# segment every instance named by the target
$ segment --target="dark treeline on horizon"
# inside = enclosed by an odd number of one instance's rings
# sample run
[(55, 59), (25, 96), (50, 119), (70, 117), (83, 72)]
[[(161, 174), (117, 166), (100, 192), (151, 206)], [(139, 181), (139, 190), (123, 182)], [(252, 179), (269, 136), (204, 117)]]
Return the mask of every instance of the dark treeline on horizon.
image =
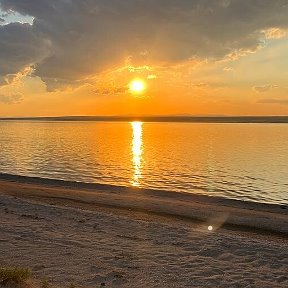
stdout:
[(171, 122), (212, 123), (288, 123), (288, 116), (60, 116), (58, 117), (0, 117), (0, 121), (110, 121), (129, 122), (133, 121), (154, 122)]

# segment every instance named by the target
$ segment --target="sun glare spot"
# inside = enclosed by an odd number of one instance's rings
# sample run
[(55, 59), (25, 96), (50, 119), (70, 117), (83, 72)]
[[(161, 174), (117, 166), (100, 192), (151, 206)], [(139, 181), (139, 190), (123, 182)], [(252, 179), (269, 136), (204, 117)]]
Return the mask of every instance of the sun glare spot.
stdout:
[(211, 226), (208, 226), (208, 230), (211, 231), (213, 230), (213, 226), (209, 225)]
[(131, 81), (129, 85), (129, 88), (130, 92), (135, 94), (143, 92), (146, 88), (146, 85), (144, 81), (140, 79), (134, 79), (136, 80)]

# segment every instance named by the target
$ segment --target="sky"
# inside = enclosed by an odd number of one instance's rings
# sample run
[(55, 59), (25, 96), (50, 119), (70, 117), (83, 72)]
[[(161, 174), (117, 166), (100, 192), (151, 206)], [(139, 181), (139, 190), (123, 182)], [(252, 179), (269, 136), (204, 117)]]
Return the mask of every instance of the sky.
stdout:
[[(95, 0), (0, 0), (0, 117), (87, 115), (288, 115), (288, 0)], [(141, 81), (145, 89), (137, 92), (131, 90), (131, 81)]]

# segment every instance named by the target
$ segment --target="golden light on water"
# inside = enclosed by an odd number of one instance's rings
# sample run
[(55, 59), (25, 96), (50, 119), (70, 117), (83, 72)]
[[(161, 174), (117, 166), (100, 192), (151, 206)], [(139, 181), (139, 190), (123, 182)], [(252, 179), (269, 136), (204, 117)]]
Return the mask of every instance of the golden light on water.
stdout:
[(140, 79), (134, 79), (134, 80), (130, 82), (129, 87), (130, 92), (133, 94), (137, 94), (141, 93), (146, 89), (146, 85), (144, 81)]
[(139, 187), (140, 185), (141, 172), (142, 164), (143, 143), (142, 141), (142, 122), (131, 122), (133, 136), (132, 141), (132, 160), (134, 168), (134, 172), (133, 177), (131, 181), (131, 185)]
[(211, 231), (213, 230), (213, 226), (209, 225), (211, 226), (208, 226), (208, 230)]

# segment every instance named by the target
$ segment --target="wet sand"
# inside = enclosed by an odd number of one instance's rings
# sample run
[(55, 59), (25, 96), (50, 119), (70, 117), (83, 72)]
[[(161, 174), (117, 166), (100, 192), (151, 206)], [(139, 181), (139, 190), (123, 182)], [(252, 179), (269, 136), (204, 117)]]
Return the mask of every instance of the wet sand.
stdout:
[(287, 207), (283, 206), (250, 203), (175, 193), (99, 185), (93, 185), (5, 175), (0, 175), (0, 265), (16, 265), (30, 267), (36, 276), (40, 278), (46, 277), (54, 283), (67, 285), (72, 282), (81, 287), (100, 287), (101, 283), (108, 287), (288, 287), (287, 269), (288, 265), (288, 226)]

